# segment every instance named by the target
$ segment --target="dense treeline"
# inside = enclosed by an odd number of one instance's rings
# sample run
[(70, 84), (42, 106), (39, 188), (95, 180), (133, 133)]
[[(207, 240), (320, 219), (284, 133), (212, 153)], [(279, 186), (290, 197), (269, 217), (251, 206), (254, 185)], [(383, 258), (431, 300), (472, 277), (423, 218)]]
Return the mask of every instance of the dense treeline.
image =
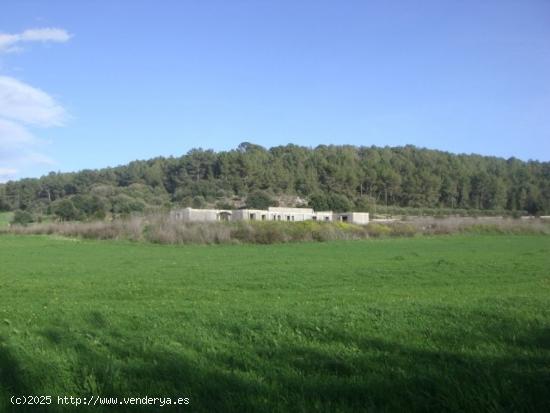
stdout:
[(132, 162), (124, 166), (71, 173), (51, 173), (38, 179), (24, 179), (0, 185), (0, 210), (22, 210), (34, 215), (55, 214), (62, 219), (71, 220), (105, 217), (108, 213), (114, 215), (168, 208), (174, 205), (201, 207), (209, 205), (227, 208), (240, 205), (239, 200), (273, 198), (282, 195), (296, 195), (317, 210), (373, 210), (378, 205), (413, 208), (444, 208), (449, 210), (526, 211), (532, 214), (548, 213), (550, 209), (550, 162), (524, 161), (474, 155), (458, 155), (410, 146), (390, 148), (321, 145), (313, 149), (294, 145), (280, 146), (268, 149), (249, 143), (243, 143), (234, 150), (217, 153), (211, 150), (193, 149), (183, 156)]

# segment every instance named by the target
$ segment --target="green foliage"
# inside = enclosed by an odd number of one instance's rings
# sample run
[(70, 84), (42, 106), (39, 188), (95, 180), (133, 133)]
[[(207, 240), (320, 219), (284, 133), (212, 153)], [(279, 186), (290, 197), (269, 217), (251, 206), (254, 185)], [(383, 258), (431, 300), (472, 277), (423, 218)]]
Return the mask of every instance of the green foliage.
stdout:
[(345, 195), (339, 194), (331, 194), (328, 198), (328, 205), (330, 210), (337, 212), (341, 212), (350, 211), (353, 209), (353, 205), (350, 201)]
[(123, 193), (120, 193), (112, 198), (112, 212), (115, 214), (124, 215), (128, 215), (134, 212), (142, 212), (145, 210), (146, 206), (145, 202), (137, 197), (137, 199)]
[(376, 223), (370, 223), (368, 226), (368, 231), (369, 235), (373, 237), (377, 237), (386, 236), (391, 234), (391, 229), (389, 226)]
[(327, 211), (330, 209), (329, 204), (328, 198), (325, 194), (321, 193), (316, 193), (310, 196), (309, 205), (312, 208), (316, 211)]
[(224, 201), (217, 201), (215, 205), (216, 209), (229, 210), (236, 209), (234, 204)]
[(33, 216), (30, 212), (21, 210), (16, 210), (11, 221), (12, 224), (26, 225), (35, 221)]
[(354, 210), (358, 212), (368, 212), (373, 213), (374, 211), (374, 206), (376, 202), (372, 197), (364, 196), (362, 196), (356, 200)]
[(354, 206), (346, 196), (341, 194), (330, 194), (326, 195), (322, 193), (316, 193), (310, 197), (309, 206), (316, 211), (326, 211), (331, 210), (337, 212), (342, 212), (354, 210)]
[(13, 218), (14, 213), (12, 212), (0, 212), (0, 228), (6, 227), (9, 226), (9, 225)]
[(61, 199), (53, 203), (51, 209), (54, 215), (56, 215), (60, 220), (65, 221), (72, 221), (80, 219), (82, 217), (82, 213), (76, 208), (71, 199), (70, 198)]
[(98, 170), (86, 170), (75, 173), (52, 173), (39, 179), (25, 179), (0, 185), (0, 210), (24, 209), (39, 214), (45, 213), (57, 200), (78, 196), (98, 196), (104, 206), (95, 206), (96, 211), (90, 214), (84, 207), (78, 206), (82, 219), (105, 214), (127, 214), (137, 211), (161, 210), (173, 206), (210, 205), (220, 198), (230, 199), (235, 195), (241, 199), (250, 198), (250, 205), (266, 205), (267, 195), (297, 195), (306, 200), (317, 210), (366, 210), (379, 213), (391, 213), (391, 208), (412, 210), (415, 214), (420, 210), (447, 211), (451, 213), (489, 215), (501, 210), (508, 214), (528, 212), (539, 215), (550, 214), (550, 162), (524, 161), (513, 158), (505, 159), (475, 155), (458, 155), (408, 146), (389, 148), (322, 145), (315, 148), (307, 148), (294, 145), (279, 146), (268, 149), (246, 142), (233, 150), (216, 153), (210, 150), (194, 149), (179, 158), (157, 158), (146, 161), (135, 161), (123, 166)]
[(192, 207), (195, 208), (204, 208), (204, 207), (206, 204), (204, 197), (199, 195), (200, 196), (197, 196), (193, 197), (191, 204)]
[(107, 202), (105, 199), (95, 195), (77, 195), (71, 198), (71, 200), (75, 207), (79, 211), (81, 215), (88, 219), (101, 219), (105, 218), (107, 211)]
[(5, 195), (0, 192), (0, 213), (9, 211), (11, 210), (11, 206), (8, 201)]
[[(488, 411), (547, 412), (550, 401), (548, 390), (550, 295), (548, 276), (549, 236), (491, 236), (479, 235), (370, 241), (266, 245), (198, 246), (163, 246), (124, 242), (75, 241), (57, 237), (1, 236), (0, 295), (0, 412), (19, 411), (9, 404), (10, 395), (38, 394), (115, 397), (153, 396), (190, 397), (191, 405), (183, 408), (136, 406), (130, 408), (93, 406), (93, 412), (131, 411), (256, 412), (484, 412)], [(51, 405), (21, 411), (61, 412), (78, 410)], [(316, 229), (324, 226), (310, 222), (302, 224)]]
[(268, 209), (268, 207), (272, 206), (276, 206), (276, 202), (269, 194), (264, 191), (259, 190), (255, 190), (248, 195), (246, 199), (246, 204), (247, 208), (254, 209), (259, 209), (264, 210)]

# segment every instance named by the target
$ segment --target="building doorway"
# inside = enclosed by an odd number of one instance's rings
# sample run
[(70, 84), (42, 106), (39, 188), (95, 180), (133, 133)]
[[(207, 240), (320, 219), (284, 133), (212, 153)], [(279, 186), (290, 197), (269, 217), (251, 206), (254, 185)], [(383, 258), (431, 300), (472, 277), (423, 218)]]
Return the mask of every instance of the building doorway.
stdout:
[(217, 217), (218, 219), (218, 221), (229, 221), (231, 218), (232, 213), (228, 211), (222, 211), (220, 212), (219, 212)]

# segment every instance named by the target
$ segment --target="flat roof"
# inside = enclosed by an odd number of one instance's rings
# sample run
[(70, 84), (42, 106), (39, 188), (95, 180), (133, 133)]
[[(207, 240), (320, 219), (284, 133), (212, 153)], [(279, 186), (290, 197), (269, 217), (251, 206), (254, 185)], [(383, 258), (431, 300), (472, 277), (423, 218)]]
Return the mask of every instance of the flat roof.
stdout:
[(267, 209), (271, 212), (275, 212), (282, 213), (280, 212), (299, 213), (313, 213), (313, 209), (311, 208), (297, 208), (277, 207), (270, 207)]

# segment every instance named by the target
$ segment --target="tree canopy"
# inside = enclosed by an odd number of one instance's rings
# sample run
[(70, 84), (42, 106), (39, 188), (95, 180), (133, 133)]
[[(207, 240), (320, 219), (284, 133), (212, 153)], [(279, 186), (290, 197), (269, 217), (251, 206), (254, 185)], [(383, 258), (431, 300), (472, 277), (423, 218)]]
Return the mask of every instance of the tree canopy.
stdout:
[(197, 148), (180, 157), (162, 157), (141, 161), (135, 161), (123, 166), (69, 173), (51, 173), (40, 178), (13, 181), (0, 185), (0, 209), (56, 214), (62, 219), (78, 219), (100, 218), (108, 214), (125, 214), (175, 206), (202, 206), (231, 203), (235, 199), (247, 199), (250, 204), (263, 205), (279, 195), (295, 195), (305, 200), (316, 209), (344, 209), (367, 210), (380, 205), (400, 207), (524, 211), (534, 214), (550, 213), (550, 162), (529, 161), (474, 155), (454, 154), (411, 146), (397, 147), (367, 147), (322, 145), (312, 148), (293, 145), (279, 146), (267, 149), (246, 141), (233, 150), (217, 152)]

